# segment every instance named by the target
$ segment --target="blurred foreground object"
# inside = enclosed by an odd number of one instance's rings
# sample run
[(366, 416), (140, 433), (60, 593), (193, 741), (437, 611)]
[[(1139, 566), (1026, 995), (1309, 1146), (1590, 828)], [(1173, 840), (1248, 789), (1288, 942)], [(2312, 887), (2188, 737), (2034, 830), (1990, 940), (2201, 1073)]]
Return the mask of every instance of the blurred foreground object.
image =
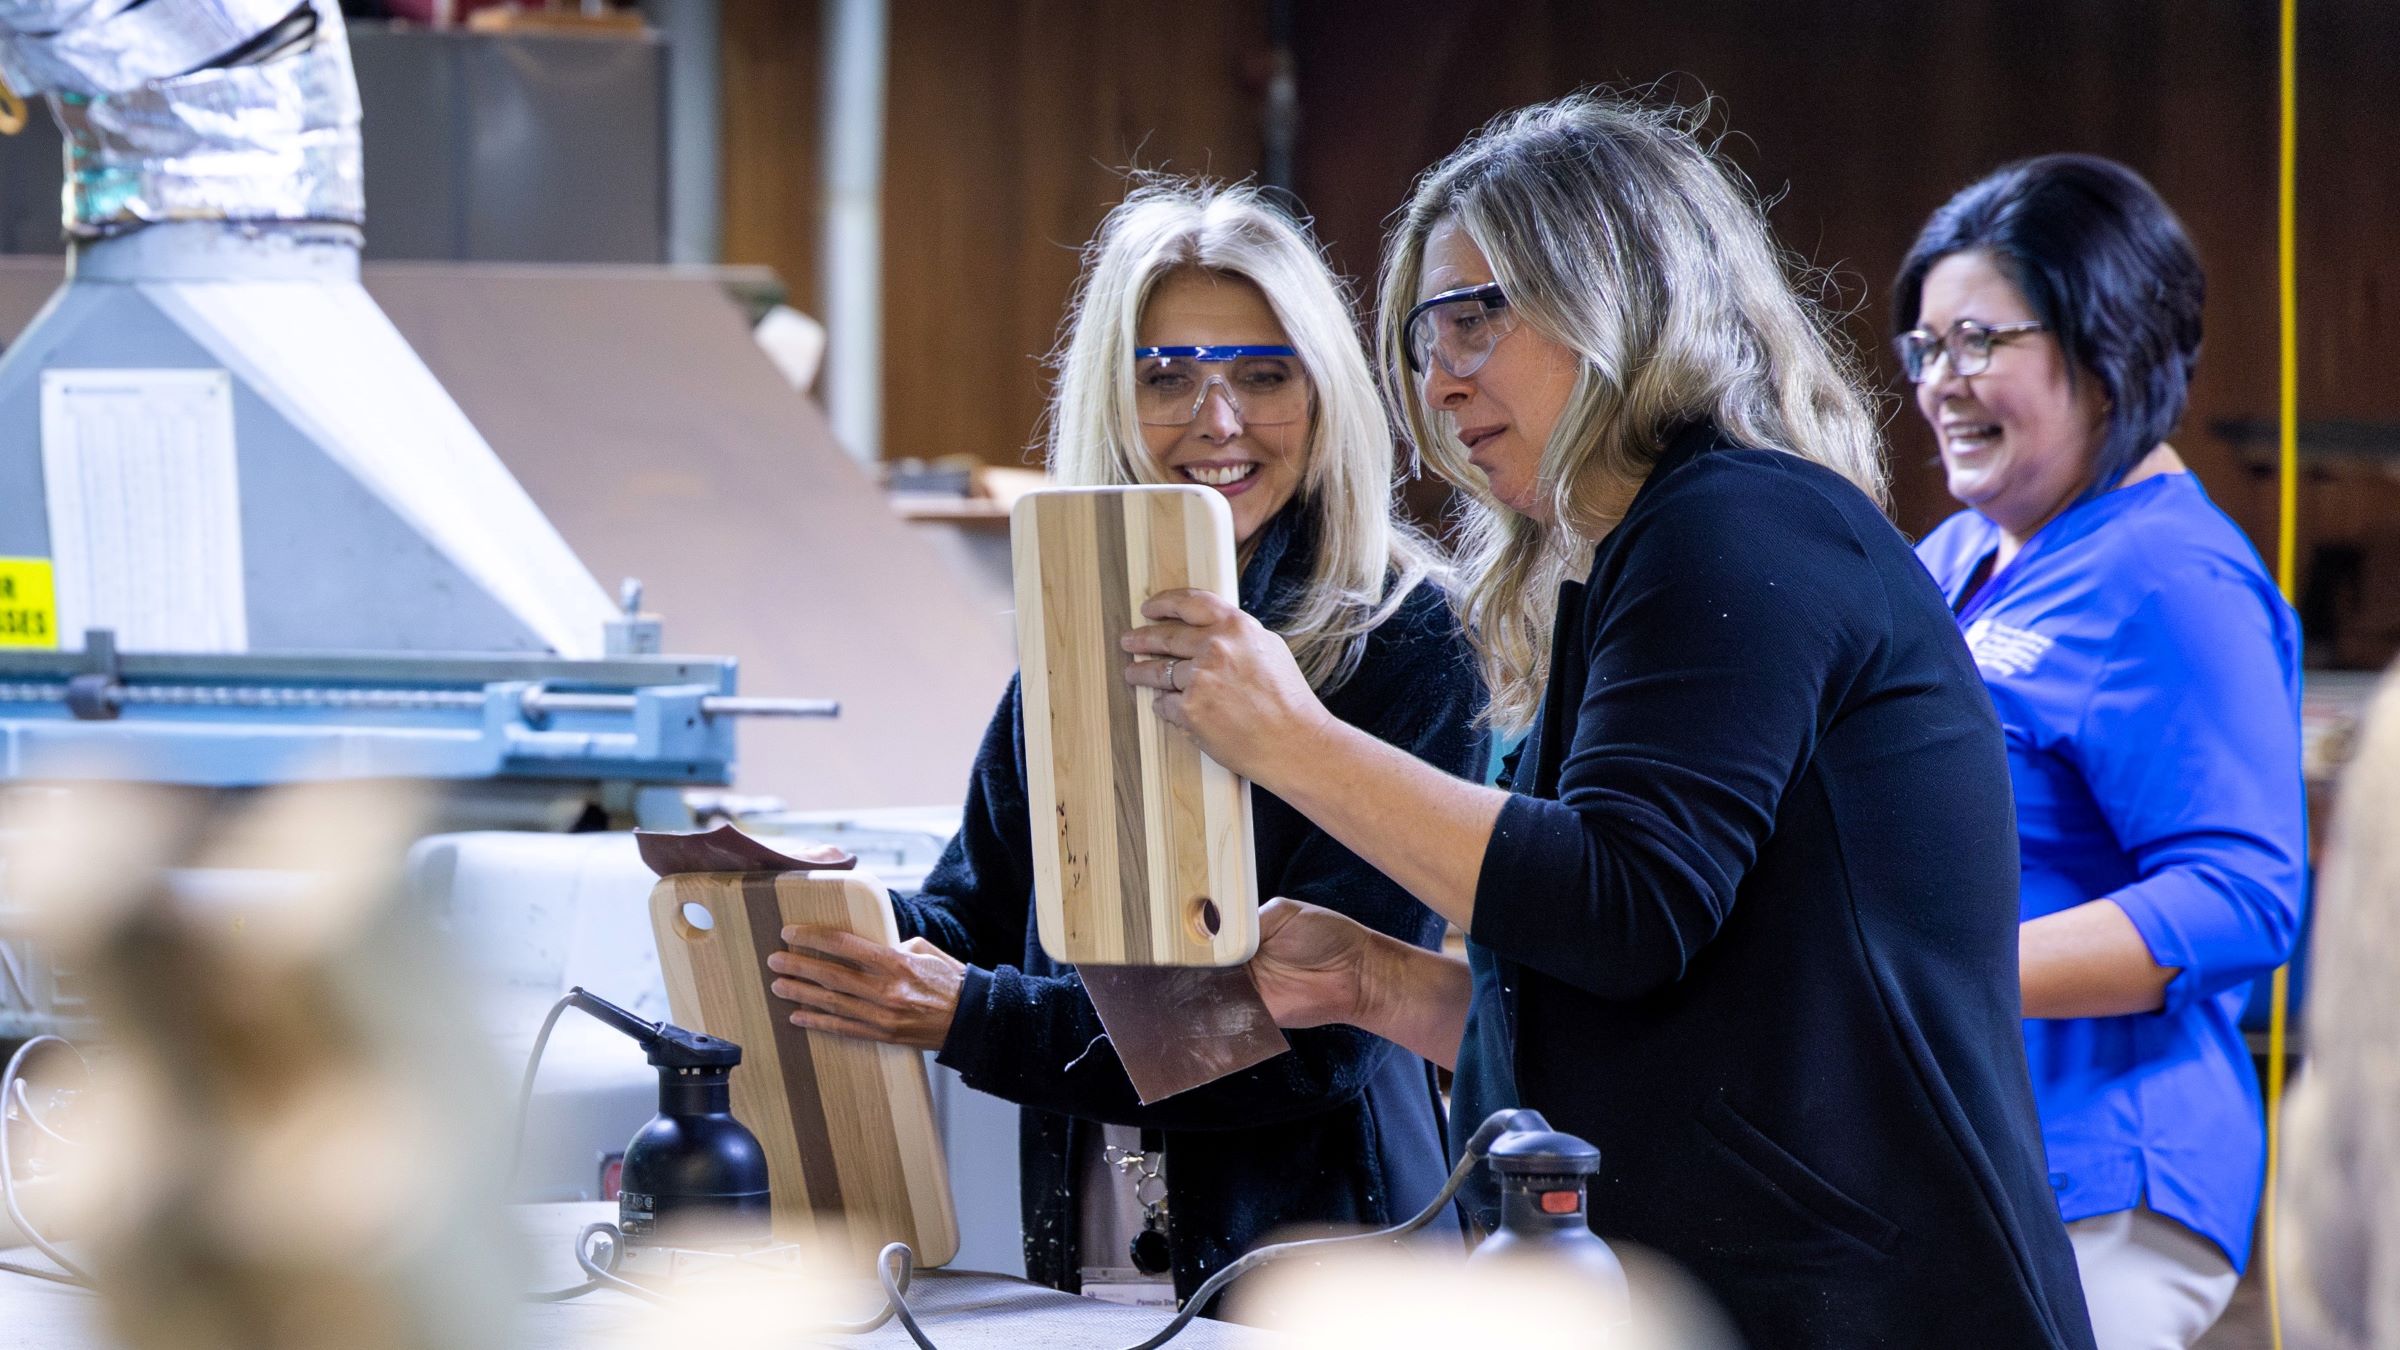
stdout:
[(1627, 1305), (1569, 1263), (1534, 1257), (1503, 1262), (1466, 1262), (1421, 1251), (1370, 1248), (1334, 1251), (1318, 1261), (1286, 1263), (1262, 1275), (1239, 1300), (1239, 1316), (1317, 1350), (1453, 1350), (1462, 1346), (1532, 1350), (1736, 1350), (1740, 1343), (1692, 1282), (1651, 1256), (1626, 1252), (1624, 1266), (1634, 1294)]
[(8, 825), (16, 844), (5, 863), (34, 933), (83, 975), (102, 1038), (85, 1046), (94, 1068), (75, 1178), (91, 1235), (79, 1258), (95, 1279), (111, 1331), (130, 1347), (477, 1349), (507, 1345), (521, 1271), (497, 1206), (504, 1182), (502, 1092), (467, 999), (418, 912), (394, 900), (400, 854), (420, 827), (421, 800), (385, 783), (353, 783), (231, 795), (105, 784), (20, 794)]
[(2400, 677), (2387, 672), (2367, 711), (2337, 800), (2318, 878), (2313, 945), (2309, 1059), (2287, 1109), (2277, 1226), (2290, 1345), (2317, 1350), (2361, 1350), (2400, 1343), (2400, 1004), (2391, 994), (2400, 966)]

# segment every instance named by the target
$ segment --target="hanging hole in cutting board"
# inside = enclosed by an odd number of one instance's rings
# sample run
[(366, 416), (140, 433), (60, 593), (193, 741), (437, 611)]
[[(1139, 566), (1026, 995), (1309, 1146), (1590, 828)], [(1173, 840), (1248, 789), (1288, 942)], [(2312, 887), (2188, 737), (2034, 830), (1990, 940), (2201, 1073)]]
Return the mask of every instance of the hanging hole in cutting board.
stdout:
[(695, 901), (688, 901), (681, 906), (677, 919), (678, 932), (688, 941), (702, 940), (714, 926), (714, 917), (705, 905)]
[(1207, 897), (1198, 897), (1190, 903), (1189, 917), (1193, 928), (1203, 941), (1213, 941), (1221, 930), (1221, 915), (1215, 902)]

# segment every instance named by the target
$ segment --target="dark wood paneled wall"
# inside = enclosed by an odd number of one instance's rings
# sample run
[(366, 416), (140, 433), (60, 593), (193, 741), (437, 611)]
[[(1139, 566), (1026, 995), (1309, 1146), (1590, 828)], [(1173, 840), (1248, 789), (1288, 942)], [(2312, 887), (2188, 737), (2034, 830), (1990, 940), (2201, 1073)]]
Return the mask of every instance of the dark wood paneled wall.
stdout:
[[(1784, 243), (1819, 269), (1887, 391), (1900, 524), (1920, 532), (1950, 510), (1926, 435), (1884, 350), (1890, 275), (1922, 220), (1947, 194), (2008, 159), (2063, 148), (2111, 155), (2143, 171), (2182, 214), (2211, 270), (2207, 349), (2179, 445), (2235, 519), (2272, 549), (2274, 488), (2209, 429), (2223, 419), (2273, 417), (2276, 404), (2275, 214), (2275, 7), (2271, 0), (1806, 0), (1305, 0), (1294, 8), (1302, 108), (1296, 185), (1341, 269), (1370, 279), (1384, 222), (1420, 172), (1496, 111), (1589, 85), (1652, 85), (1679, 101), (1715, 94), (1727, 152), (1775, 202), (1770, 215)], [(886, 455), (965, 453), (1016, 463), (1036, 433), (1049, 351), (1084, 242), (1132, 163), (1239, 176), (1257, 169), (1268, 5), (1092, 0), (894, 1), (886, 198)], [(2389, 337), (2400, 298), (2400, 7), (2385, 0), (2312, 0), (2301, 8), (2302, 415), (2400, 425), (2400, 384)], [(816, 137), (814, 0), (726, 0), (728, 260), (777, 264), (802, 298), (812, 294)], [(2367, 559), (2343, 660), (2382, 660), (2400, 643), (2400, 485), (2381, 473), (2343, 468), (2313, 473), (2303, 504), (2303, 560), (2321, 543), (2356, 545)]]
[[(1889, 281), (1924, 217), (1950, 193), (2002, 162), (2052, 150), (2079, 150), (2116, 157), (2146, 174), (2183, 217), (2210, 271), (2206, 350), (2177, 446), (2272, 561), (2275, 490), (2210, 428), (2224, 419), (2272, 419), (2276, 408), (2276, 6), (2267, 0), (1971, 0), (1943, 5), (1874, 0), (1797, 4), (1782, 0), (1424, 3), (1420, 0), (1314, 0), (1300, 9), (1304, 127), (1299, 188), (1346, 269), (1370, 270), (1381, 223), (1418, 173), (1494, 112), (1587, 86), (1648, 86), (1686, 103), (1706, 92), (1721, 99), (1725, 149), (1774, 203), (1770, 216), (1784, 244), (1830, 275), (1848, 330), (1892, 395), (1888, 427), (1900, 524), (1919, 533), (1952, 510), (1925, 430), (1886, 350)], [(2400, 67), (2400, 8), (2380, 0), (2313, 0), (2301, 8), (2300, 260), (2302, 416), (2400, 424), (2400, 384), (2385, 353), (2400, 291), (2400, 115), (2388, 73)], [(2389, 475), (2351, 469), (2312, 472), (2302, 505), (2302, 562), (2321, 544), (2360, 546), (2367, 571), (2335, 659), (2380, 663), (2400, 644), (2400, 492)]]
[[(1260, 83), (1266, 47), (1266, 10), (1259, 4), (1192, 4), (1185, 0), (895, 0), (891, 7), (884, 184), (884, 455), (889, 458), (968, 454), (994, 463), (1023, 464), (1048, 392), (1045, 364), (1079, 268), (1078, 251), (1126, 187), (1129, 167), (1244, 178), (1261, 163)], [(725, 0), (724, 157), (726, 260), (775, 266), (803, 308), (816, 297), (821, 124), (820, 19), (817, 0)]]
[(1259, 168), (1261, 136), (1250, 65), (1264, 47), (1264, 10), (1252, 4), (1194, 4), (1181, 0), (1011, 0), (964, 6), (903, 0), (893, 6), (888, 159), (884, 188), (886, 308), (885, 457), (965, 454), (1016, 464), (1033, 440), (1048, 388), (1042, 358), (1052, 348), (1079, 265), (1079, 251), (1109, 206), (1124, 196), (1128, 166), (1243, 178)]
[(823, 195), (823, 38), (818, 0), (721, 0), (720, 75), (722, 253), (727, 262), (771, 266), (784, 281), (794, 308), (821, 315), (819, 241)]

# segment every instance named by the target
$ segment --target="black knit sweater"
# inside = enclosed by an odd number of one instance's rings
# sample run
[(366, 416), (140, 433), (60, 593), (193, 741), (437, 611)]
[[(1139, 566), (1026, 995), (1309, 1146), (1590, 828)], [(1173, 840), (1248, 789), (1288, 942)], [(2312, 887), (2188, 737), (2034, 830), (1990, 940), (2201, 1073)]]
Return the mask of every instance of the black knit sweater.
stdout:
[(1594, 1229), (1678, 1261), (1712, 1290), (1753, 1350), (1840, 1350), (1876, 1346), (2089, 1349), (2093, 1343), (2070, 1245), (2048, 1184), (2019, 1021), (2017, 841), (2001, 727), (1941, 593), (1868, 497), (1821, 465), (1731, 443), (1703, 424), (1676, 436), (1594, 558), (1588, 581), (1563, 588), (1545, 698), (1483, 860), (1473, 915), (1480, 1001), (1455, 1090), (1462, 1121), (1494, 1106), (1496, 1050), (1521, 1102), (1601, 1149), (1588, 1210)]

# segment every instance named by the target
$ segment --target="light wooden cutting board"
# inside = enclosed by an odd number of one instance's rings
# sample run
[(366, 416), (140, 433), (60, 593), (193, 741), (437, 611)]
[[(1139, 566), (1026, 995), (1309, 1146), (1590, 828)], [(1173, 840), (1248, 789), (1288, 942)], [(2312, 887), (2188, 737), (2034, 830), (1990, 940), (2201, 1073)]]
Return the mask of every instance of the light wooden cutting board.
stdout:
[(886, 890), (871, 874), (855, 872), (699, 872), (665, 876), (651, 892), (651, 915), (674, 1021), (741, 1045), (744, 1059), (731, 1073), (732, 1113), (758, 1137), (768, 1157), (776, 1239), (848, 1248), (866, 1270), (884, 1243), (906, 1241), (922, 1266), (940, 1266), (956, 1256), (959, 1238), (944, 1154), (935, 1126), (923, 1057), (913, 1049), (804, 1030), (788, 1022), (789, 1005), (770, 998), (767, 955), (783, 949), (780, 932), (788, 924), (840, 927), (889, 946), (898, 940)]
[(1012, 513), (1012, 539), (1038, 934), (1045, 952), (1066, 963), (1151, 966), (1233, 966), (1255, 952), (1257, 903), (1249, 787), (1154, 713), (1155, 691), (1127, 686), (1119, 638), (1144, 622), (1138, 607), (1159, 591), (1190, 586), (1234, 598), (1239, 589), (1230, 511), (1222, 495), (1205, 487), (1158, 487), (1039, 490), (1020, 499)]

